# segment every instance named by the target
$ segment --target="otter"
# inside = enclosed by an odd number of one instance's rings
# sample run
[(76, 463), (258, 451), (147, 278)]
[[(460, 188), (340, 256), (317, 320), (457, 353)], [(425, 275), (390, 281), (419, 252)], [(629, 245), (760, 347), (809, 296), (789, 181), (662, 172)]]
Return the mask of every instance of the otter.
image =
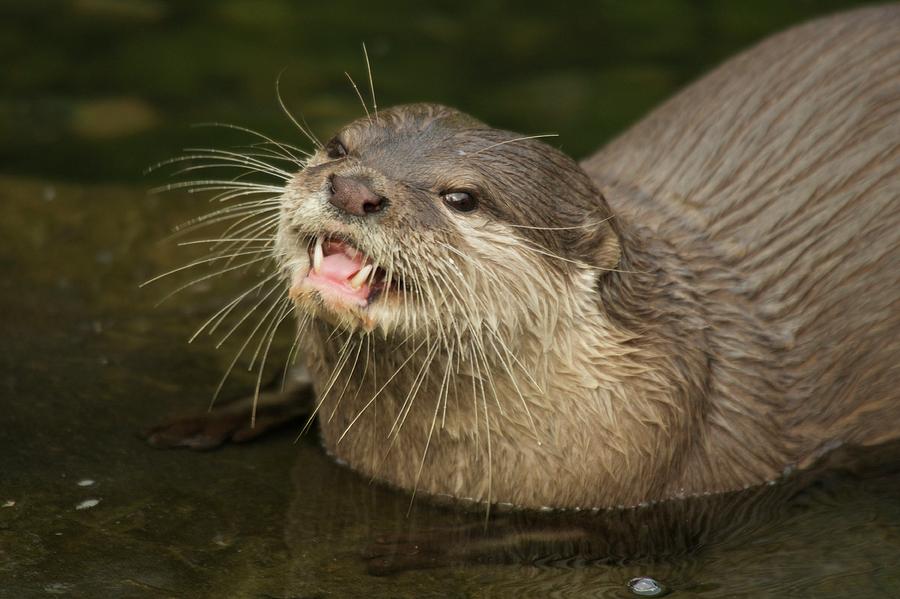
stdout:
[[(272, 252), (299, 323), (299, 346), (313, 385), (321, 439), (328, 453), (363, 474), (408, 491), (531, 508), (586, 508), (625, 506), (754, 487), (812, 463), (837, 446), (873, 446), (896, 439), (900, 430), (900, 83), (900, 7), (869, 9), (821, 19), (774, 36), (693, 84), (581, 164), (541, 140), (493, 128), (457, 110), (432, 103), (377, 110), (343, 128), (288, 180), (281, 192)], [(150, 432), (157, 445), (177, 445), (210, 429), (169, 425)], [(219, 438), (253, 436), (245, 412), (233, 427), (214, 425)]]

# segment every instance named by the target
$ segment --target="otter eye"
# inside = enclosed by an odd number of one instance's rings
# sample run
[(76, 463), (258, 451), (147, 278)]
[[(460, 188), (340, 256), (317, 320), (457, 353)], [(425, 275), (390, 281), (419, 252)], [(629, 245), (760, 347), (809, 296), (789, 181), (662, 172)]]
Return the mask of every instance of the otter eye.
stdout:
[(471, 193), (460, 191), (446, 192), (441, 196), (445, 204), (456, 211), (463, 212), (469, 212), (473, 210), (477, 207), (478, 203), (475, 197)]
[(339, 159), (347, 156), (347, 150), (343, 143), (336, 137), (326, 144), (325, 150), (329, 159)]

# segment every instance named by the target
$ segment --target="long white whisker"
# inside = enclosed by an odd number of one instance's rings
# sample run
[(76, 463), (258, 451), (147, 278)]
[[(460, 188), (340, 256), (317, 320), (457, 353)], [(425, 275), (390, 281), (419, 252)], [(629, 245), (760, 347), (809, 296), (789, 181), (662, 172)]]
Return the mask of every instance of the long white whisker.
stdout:
[(377, 122), (378, 119), (378, 113), (377, 104), (373, 80), (373, 77), (371, 65), (366, 45), (363, 41), (362, 47), (364, 54), (367, 70), (373, 106), (374, 117)]
[(219, 255), (194, 261), (188, 264), (171, 270), (156, 276), (140, 284), (139, 289), (154, 282), (171, 275), (194, 267), (210, 263), (219, 260), (261, 253), (260, 251), (250, 251), (227, 255)]
[(246, 297), (254, 291), (279, 275), (280, 274), (276, 272), (251, 287), (234, 298), (214, 314), (202, 325), (198, 328), (190, 338), (188, 342), (191, 343), (213, 322), (218, 319), (220, 315), (224, 318)]
[(558, 137), (560, 134), (553, 133), (551, 134), (542, 134), (529, 136), (525, 136), (495, 143), (480, 149), (470, 154), (473, 155), (481, 153), (496, 147), (512, 143), (528, 140), (554, 137)]
[(224, 343), (263, 303), (276, 291), (282, 287), (281, 281), (277, 281), (263, 296), (253, 307), (249, 309), (215, 345), (216, 349), (220, 348)]
[(372, 405), (385, 388), (389, 385), (410, 360), (414, 357), (425, 343), (424, 339), (410, 354), (387, 380), (377, 391), (367, 403), (353, 419), (342, 433), (337, 442), (340, 443), (354, 424), (362, 415), (370, 405)]
[(557, 231), (567, 230), (590, 229), (607, 222), (611, 220), (614, 217), (612, 216), (596, 221), (589, 222), (584, 224), (564, 227), (544, 227), (525, 225), (520, 225), (509, 223), (504, 223), (506, 227), (534, 230)]
[(280, 72), (276, 80), (276, 94), (278, 103), (284, 113), (290, 120), (316, 147), (321, 149), (323, 145), (314, 134), (302, 125), (298, 121), (287, 107), (283, 100), (280, 91), (280, 82), (281, 74)]
[(284, 142), (280, 142), (254, 130), (241, 126), (227, 123), (213, 122), (208, 123), (198, 123), (195, 127), (218, 127), (236, 130), (256, 136), (268, 143), (277, 147), (283, 151), (285, 157), (296, 162), (299, 166), (303, 164), (303, 160), (292, 153), (296, 152), (302, 156), (310, 156), (310, 153), (302, 149)]
[(325, 389), (303, 427), (300, 434), (297, 439), (308, 430), (319, 411), (326, 400), (333, 386), (343, 369), (349, 357), (349, 353), (348, 349), (353, 338), (350, 334), (346, 340), (340, 350), (338, 359), (326, 384)]
[(291, 309), (291, 304), (289, 300), (285, 300), (279, 316), (276, 316), (276, 322), (271, 328), (271, 333), (269, 334), (267, 343), (260, 362), (259, 373), (257, 378), (251, 412), (251, 428), (255, 427), (257, 408), (261, 385), (262, 378), (264, 371), (267, 356), (273, 340), (278, 329), (285, 319), (290, 315)]
[(356, 94), (360, 101), (365, 112), (367, 118), (370, 118), (369, 110), (358, 87), (353, 79), (348, 72), (344, 72), (346, 76), (350, 82)]

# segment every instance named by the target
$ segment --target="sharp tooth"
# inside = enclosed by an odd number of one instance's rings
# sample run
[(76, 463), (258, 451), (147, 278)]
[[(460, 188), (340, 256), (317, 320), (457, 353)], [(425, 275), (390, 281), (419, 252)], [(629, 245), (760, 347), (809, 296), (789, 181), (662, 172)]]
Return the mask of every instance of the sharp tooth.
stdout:
[(370, 274), (374, 268), (372, 264), (368, 264), (355, 274), (350, 281), (350, 285), (355, 289), (359, 289), (367, 279)]
[(322, 264), (324, 258), (322, 244), (322, 237), (318, 236), (314, 247), (313, 258), (313, 271), (318, 271)]

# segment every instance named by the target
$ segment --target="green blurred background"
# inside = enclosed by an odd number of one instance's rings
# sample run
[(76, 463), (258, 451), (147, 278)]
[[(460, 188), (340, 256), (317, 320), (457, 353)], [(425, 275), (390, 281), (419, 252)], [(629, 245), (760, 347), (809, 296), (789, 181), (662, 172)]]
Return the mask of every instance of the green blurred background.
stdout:
[(274, 82), (282, 70), (281, 91), (291, 109), (302, 114), (321, 137), (362, 111), (344, 72), (349, 72), (363, 88), (366, 78), (361, 43), (369, 47), (380, 106), (424, 100), (452, 104), (494, 125), (527, 133), (559, 132), (558, 145), (581, 158), (686, 83), (735, 52), (773, 32), (812, 17), (860, 4), (848, 0), (802, 1), (768, 0), (732, 2), (684, 0), (570, 2), (480, 0), (430, 2), (399, 0), (375, 2), (263, 0), (0, 0), (0, 173), (64, 180), (149, 183), (166, 173), (143, 174), (147, 166), (179, 153), (184, 146), (224, 146), (246, 141), (231, 132), (191, 128), (194, 123), (224, 121), (254, 128), (293, 143), (304, 143), (277, 107)]

